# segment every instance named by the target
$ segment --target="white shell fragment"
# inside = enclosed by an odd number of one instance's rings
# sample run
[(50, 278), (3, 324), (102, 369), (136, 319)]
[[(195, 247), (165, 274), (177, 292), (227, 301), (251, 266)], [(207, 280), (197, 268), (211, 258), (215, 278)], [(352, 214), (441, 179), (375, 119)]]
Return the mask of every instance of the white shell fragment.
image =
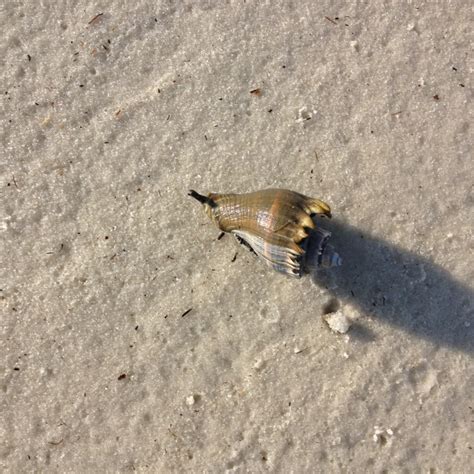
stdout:
[(298, 117), (296, 121), (298, 123), (302, 123), (306, 121), (311, 119), (316, 112), (315, 110), (311, 111), (305, 106), (298, 110)]
[(384, 427), (374, 426), (374, 433), (372, 438), (373, 438), (374, 443), (376, 443), (382, 445), (391, 445), (392, 443), (392, 438), (394, 434), (393, 430), (389, 428), (387, 429), (382, 428)]
[(189, 406), (195, 405), (196, 399), (194, 395), (190, 395), (186, 397), (186, 404)]
[(352, 320), (347, 317), (342, 310), (338, 310), (337, 312), (331, 313), (324, 315), (324, 319), (332, 331), (341, 334), (347, 333), (351, 326)]

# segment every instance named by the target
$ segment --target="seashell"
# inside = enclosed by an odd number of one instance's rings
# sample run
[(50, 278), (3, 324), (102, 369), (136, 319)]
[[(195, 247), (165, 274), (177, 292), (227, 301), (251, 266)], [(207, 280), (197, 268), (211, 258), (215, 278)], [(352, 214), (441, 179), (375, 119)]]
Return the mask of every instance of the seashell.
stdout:
[(293, 191), (282, 189), (267, 189), (256, 192), (243, 194), (223, 194), (211, 193), (205, 196), (191, 190), (188, 194), (203, 204), (206, 213), (221, 231), (234, 234), (239, 242), (249, 247), (268, 265), (278, 271), (288, 275), (300, 277), (304, 269), (321, 266), (327, 268), (340, 265), (342, 261), (328, 241), (331, 233), (315, 224), (313, 216), (331, 217), (330, 207), (323, 201), (303, 195)]

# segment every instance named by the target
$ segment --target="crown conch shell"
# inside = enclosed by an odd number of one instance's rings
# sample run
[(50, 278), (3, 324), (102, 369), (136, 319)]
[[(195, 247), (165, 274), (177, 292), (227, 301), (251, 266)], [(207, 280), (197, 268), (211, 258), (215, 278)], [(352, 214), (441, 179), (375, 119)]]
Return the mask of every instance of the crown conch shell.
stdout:
[(324, 202), (287, 189), (267, 189), (245, 194), (223, 194), (211, 193), (205, 196), (191, 190), (189, 194), (203, 204), (207, 214), (221, 231), (234, 234), (239, 241), (249, 247), (268, 265), (278, 271), (292, 276), (301, 277), (304, 268), (319, 266), (327, 268), (340, 265), (343, 261), (328, 242), (331, 233), (315, 224), (314, 216), (331, 217), (330, 207)]

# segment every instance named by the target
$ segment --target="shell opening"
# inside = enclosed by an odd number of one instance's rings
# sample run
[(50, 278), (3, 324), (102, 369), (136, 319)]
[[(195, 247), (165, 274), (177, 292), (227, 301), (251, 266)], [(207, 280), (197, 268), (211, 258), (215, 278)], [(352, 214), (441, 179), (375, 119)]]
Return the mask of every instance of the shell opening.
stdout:
[(333, 246), (328, 243), (331, 233), (328, 231), (319, 227), (313, 230), (312, 231), (304, 243), (304, 248), (306, 252), (304, 257), (304, 266), (308, 269), (312, 269), (320, 267), (325, 268), (330, 268), (340, 266), (342, 263), (342, 259), (335, 250)]

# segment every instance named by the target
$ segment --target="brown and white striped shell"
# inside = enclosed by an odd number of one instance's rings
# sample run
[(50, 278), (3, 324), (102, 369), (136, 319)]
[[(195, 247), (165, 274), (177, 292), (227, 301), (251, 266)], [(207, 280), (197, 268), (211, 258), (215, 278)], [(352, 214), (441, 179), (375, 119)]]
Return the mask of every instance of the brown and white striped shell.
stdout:
[(315, 253), (316, 265), (327, 267), (341, 265), (341, 259), (327, 242), (331, 233), (315, 225), (313, 218), (316, 215), (331, 217), (330, 207), (321, 200), (305, 196), (293, 191), (282, 189), (268, 189), (245, 194), (221, 194), (211, 193), (204, 197), (192, 189), (189, 194), (203, 204), (207, 214), (220, 230), (234, 234), (240, 242), (248, 246), (271, 267), (280, 272), (293, 276), (300, 277), (307, 263), (307, 252), (309, 245)]

